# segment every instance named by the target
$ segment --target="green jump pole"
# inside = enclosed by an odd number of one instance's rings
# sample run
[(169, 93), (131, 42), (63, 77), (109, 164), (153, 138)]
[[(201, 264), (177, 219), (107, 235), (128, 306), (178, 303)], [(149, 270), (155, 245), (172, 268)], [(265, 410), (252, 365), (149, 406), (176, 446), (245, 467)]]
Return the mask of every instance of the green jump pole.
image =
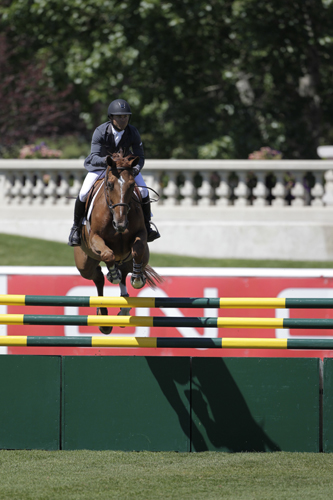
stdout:
[(93, 297), (71, 296), (17, 295), (0, 295), (0, 305), (52, 306), (101, 307), (131, 307), (136, 308), (140, 307), (157, 308), (259, 308), (266, 309), (287, 308), (291, 309), (296, 308), (333, 308), (333, 299), (327, 298), (310, 299), (288, 298), (187, 298), (181, 297), (177, 298), (161, 297)]
[(191, 327), (198, 328), (202, 327), (221, 328), (282, 328), (295, 329), (299, 328), (304, 329), (333, 329), (333, 319), (295, 319), (273, 318), (251, 318), (199, 317), (157, 317), (123, 316), (84, 315), (80, 316), (74, 315), (39, 315), (17, 314), (2, 314), (0, 317), (0, 324), (11, 325), (65, 325), (88, 326), (117, 326), (128, 327), (132, 326), (155, 327)]

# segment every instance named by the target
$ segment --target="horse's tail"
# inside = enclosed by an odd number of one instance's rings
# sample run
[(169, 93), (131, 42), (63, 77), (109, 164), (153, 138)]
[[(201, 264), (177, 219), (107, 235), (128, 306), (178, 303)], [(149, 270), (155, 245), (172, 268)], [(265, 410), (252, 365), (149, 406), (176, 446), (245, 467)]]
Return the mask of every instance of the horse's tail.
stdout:
[(165, 281), (163, 277), (158, 274), (150, 265), (146, 265), (143, 272), (147, 280), (148, 285), (153, 289), (157, 287), (157, 285), (162, 283)]

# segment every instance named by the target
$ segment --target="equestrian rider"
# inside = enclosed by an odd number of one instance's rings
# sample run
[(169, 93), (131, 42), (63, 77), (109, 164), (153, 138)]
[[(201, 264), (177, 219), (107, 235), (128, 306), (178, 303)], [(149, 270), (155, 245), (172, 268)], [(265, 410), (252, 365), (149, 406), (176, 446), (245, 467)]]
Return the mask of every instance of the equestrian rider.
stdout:
[(120, 150), (126, 151), (130, 150), (132, 154), (139, 157), (139, 162), (133, 169), (136, 182), (140, 190), (142, 198), (142, 206), (147, 234), (147, 241), (151, 242), (160, 237), (158, 230), (153, 229), (150, 222), (151, 212), (149, 193), (141, 173), (145, 161), (143, 148), (140, 135), (137, 129), (128, 123), (132, 114), (130, 106), (124, 99), (116, 99), (109, 104), (108, 111), (108, 115), (109, 121), (100, 125), (95, 131), (92, 138), (91, 149), (90, 155), (85, 159), (84, 166), (88, 171), (78, 196), (75, 203), (74, 216), (74, 223), (71, 229), (68, 244), (70, 246), (81, 246), (81, 231), (80, 224), (85, 212), (85, 202), (89, 192), (96, 180), (105, 176), (107, 165), (107, 157)]

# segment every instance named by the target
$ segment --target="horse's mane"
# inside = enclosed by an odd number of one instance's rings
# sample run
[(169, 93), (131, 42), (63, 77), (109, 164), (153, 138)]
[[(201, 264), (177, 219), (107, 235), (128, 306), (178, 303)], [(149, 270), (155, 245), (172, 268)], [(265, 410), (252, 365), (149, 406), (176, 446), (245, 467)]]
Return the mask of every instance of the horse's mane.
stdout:
[(125, 156), (125, 154), (121, 148), (120, 151), (112, 154), (112, 159), (116, 164), (117, 168), (126, 169), (130, 168), (133, 166), (131, 164), (135, 156), (131, 154)]

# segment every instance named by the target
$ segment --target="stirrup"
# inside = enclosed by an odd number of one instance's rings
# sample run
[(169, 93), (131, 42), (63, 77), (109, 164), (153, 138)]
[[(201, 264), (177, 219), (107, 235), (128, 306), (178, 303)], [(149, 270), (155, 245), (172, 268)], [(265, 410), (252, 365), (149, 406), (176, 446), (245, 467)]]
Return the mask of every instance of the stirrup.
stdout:
[[(161, 236), (156, 226), (152, 221), (151, 223), (150, 221), (149, 226), (150, 231), (147, 230), (147, 242), (151, 242), (157, 239)], [(155, 229), (153, 229), (152, 230), (151, 225), (154, 226)]]
[(81, 246), (81, 239), (80, 228), (79, 226), (73, 225), (72, 229), (71, 229), (69, 237), (68, 242), (67, 244), (72, 247), (79, 246)]

